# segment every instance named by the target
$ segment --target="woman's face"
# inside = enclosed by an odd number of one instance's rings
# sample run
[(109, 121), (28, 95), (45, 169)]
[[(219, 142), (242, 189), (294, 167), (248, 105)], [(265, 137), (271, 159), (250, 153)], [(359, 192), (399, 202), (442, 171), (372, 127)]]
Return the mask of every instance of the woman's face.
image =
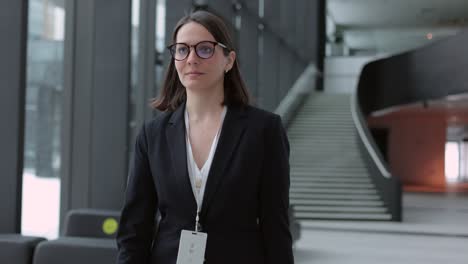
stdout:
[[(189, 89), (195, 92), (203, 90), (223, 89), (225, 71), (230, 70), (235, 59), (235, 54), (232, 50), (229, 55), (225, 56), (223, 52), (223, 48), (216, 44), (213, 56), (207, 59), (203, 59), (197, 56), (194, 47), (190, 47), (190, 52), (188, 56), (185, 60), (179, 61), (175, 60), (175, 66), (180, 80), (186, 89)], [(210, 32), (200, 24), (193, 22), (189, 22), (181, 27), (178, 32), (176, 38), (176, 43), (184, 43), (191, 46), (203, 41), (216, 41)]]

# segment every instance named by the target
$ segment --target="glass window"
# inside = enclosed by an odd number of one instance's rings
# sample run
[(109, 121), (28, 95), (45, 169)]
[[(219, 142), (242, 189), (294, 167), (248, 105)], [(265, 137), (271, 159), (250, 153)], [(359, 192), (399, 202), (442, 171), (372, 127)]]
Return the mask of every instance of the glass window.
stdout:
[[(130, 147), (128, 149), (129, 152), (133, 151), (134, 138), (135, 138), (137, 132), (136, 115), (136, 110), (138, 82), (138, 71), (139, 45), (140, 23), (140, 0), (132, 0), (131, 25), (131, 81), (129, 101), (129, 132), (128, 143)], [(128, 155), (129, 158), (133, 155)]]
[[(157, 95), (157, 89), (160, 85), (159, 82), (163, 79), (164, 70), (162, 65), (163, 61), (163, 53), (166, 52), (165, 45), (165, 26), (166, 4), (165, 0), (154, 0), (157, 8), (150, 10), (152, 14), (148, 12), (140, 13), (142, 3), (151, 4), (137, 0), (132, 0), (131, 51), (131, 83), (129, 101), (130, 108), (129, 117), (129, 134), (128, 141), (129, 161), (130, 163), (133, 155), (134, 141), (143, 120), (148, 119), (151, 111), (148, 104), (149, 100)], [(154, 43), (145, 43), (141, 42), (147, 32), (142, 32), (146, 29), (140, 22), (153, 15), (155, 16)], [(155, 64), (153, 69), (140, 68), (146, 63), (143, 61), (139, 61), (143, 58), (148, 58), (153, 55)], [(153, 70), (152, 85), (145, 85), (148, 81), (145, 71)], [(153, 47), (155, 54), (147, 54), (148, 49), (147, 44)]]
[(62, 114), (63, 68), (63, 49), (65, 18), (64, 0), (30, 0), (28, 18), (27, 67), (26, 111), (25, 126), (25, 140), (22, 209), (22, 234), (42, 236), (52, 239), (58, 236), (60, 200), (60, 133)]
[(159, 91), (162, 87), (162, 83), (164, 79), (165, 70), (163, 60), (166, 52), (167, 57), (166, 43), (170, 43), (166, 41), (166, 0), (157, 0), (156, 13), (156, 22), (155, 43), (154, 43), (156, 54), (155, 53), (156, 58), (154, 68), (154, 85), (151, 89), (151, 95), (154, 97), (158, 96)]
[(157, 0), (156, 17), (156, 33), (155, 31), (156, 39), (156, 50), (161, 53), (166, 51), (165, 50), (165, 30), (166, 24), (165, 26), (166, 16), (166, 0)]
[(453, 183), (459, 181), (460, 156), (459, 147), (459, 142), (453, 141), (447, 141), (445, 147), (445, 171), (446, 181), (450, 183)]

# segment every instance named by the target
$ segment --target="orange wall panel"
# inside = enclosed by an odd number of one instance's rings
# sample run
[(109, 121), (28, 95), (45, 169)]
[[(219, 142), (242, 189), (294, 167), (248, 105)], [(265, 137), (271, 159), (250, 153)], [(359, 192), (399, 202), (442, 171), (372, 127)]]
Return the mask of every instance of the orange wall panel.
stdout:
[(468, 184), (464, 183), (447, 185), (445, 178), (445, 145), (447, 136), (446, 133), (448, 125), (468, 125), (468, 109), (459, 107), (457, 108), (441, 108), (402, 107), (401, 109), (376, 116), (372, 116), (368, 118), (368, 124), (370, 128), (386, 128), (389, 130), (388, 137), (387, 155), (390, 169), (393, 175), (400, 178), (405, 190), (426, 191), (450, 191), (455, 190), (464, 191), (468, 190)]
[(444, 160), (446, 132), (445, 120), (439, 118), (409, 117), (404, 119), (395, 120), (391, 127), (389, 138), (388, 154), (390, 167), (394, 175), (397, 175), (405, 185), (445, 186)]

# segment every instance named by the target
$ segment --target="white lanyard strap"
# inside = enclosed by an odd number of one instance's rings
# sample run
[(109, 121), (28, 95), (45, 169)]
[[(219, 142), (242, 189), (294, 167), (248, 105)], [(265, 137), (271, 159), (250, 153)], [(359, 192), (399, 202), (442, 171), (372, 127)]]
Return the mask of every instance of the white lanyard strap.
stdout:
[(190, 165), (189, 172), (191, 175), (191, 179), (192, 187), (195, 198), (197, 205), (197, 212), (195, 222), (195, 231), (198, 232), (201, 228), (199, 221), (199, 214), (201, 210), (203, 195), (206, 186), (206, 182), (211, 164), (215, 151), (218, 139), (221, 132), (222, 125), (227, 111), (227, 107), (224, 107), (222, 114), (221, 119), (220, 125), (211, 145), (210, 152), (206, 162), (201, 169), (198, 169), (198, 166), (194, 160), (193, 153), (190, 141), (190, 125), (189, 118), (187, 110), (185, 110), (186, 139), (187, 151), (187, 159)]

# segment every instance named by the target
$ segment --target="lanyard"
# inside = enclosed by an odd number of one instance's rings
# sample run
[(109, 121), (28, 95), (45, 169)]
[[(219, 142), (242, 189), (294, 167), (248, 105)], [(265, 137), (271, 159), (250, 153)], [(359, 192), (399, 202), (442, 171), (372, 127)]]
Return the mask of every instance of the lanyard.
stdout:
[(199, 222), (199, 215), (201, 210), (203, 195), (205, 190), (206, 182), (213, 157), (224, 119), (227, 111), (227, 107), (224, 107), (222, 114), (221, 119), (220, 125), (211, 145), (210, 153), (209, 154), (207, 160), (200, 170), (194, 159), (192, 150), (190, 142), (190, 129), (189, 118), (187, 110), (185, 110), (186, 139), (187, 151), (187, 161), (190, 166), (189, 173), (192, 175), (191, 180), (192, 188), (195, 198), (197, 205), (197, 210), (195, 222), (195, 231), (197, 232), (201, 230), (201, 226)]

